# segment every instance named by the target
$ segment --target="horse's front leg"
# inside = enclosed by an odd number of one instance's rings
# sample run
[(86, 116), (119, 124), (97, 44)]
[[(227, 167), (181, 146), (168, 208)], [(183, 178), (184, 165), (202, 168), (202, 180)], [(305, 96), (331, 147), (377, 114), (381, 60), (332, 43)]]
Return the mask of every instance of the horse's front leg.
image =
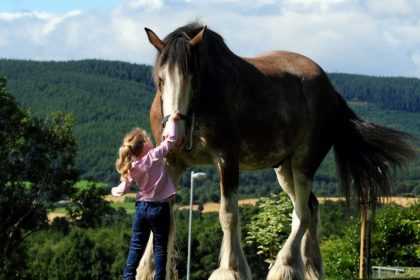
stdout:
[(238, 195), (237, 191), (238, 185), (239, 168), (237, 160), (233, 159), (221, 158), (217, 160), (217, 165), (220, 178), (220, 187), (221, 195), (219, 217), (223, 233), (223, 239), (220, 254), (220, 263), (219, 268), (212, 272), (209, 280), (246, 280), (251, 279), (251, 273), (247, 262), (240, 244), (240, 228), (238, 206)]
[[(175, 235), (176, 229), (175, 224), (175, 220), (174, 203), (171, 203), (170, 208), (171, 217), (170, 222), (170, 228), (168, 240), (167, 256), (166, 273), (166, 280), (178, 280), (178, 274), (176, 269), (175, 256)], [(154, 274), (153, 242), (153, 234), (151, 234), (146, 248), (142, 258), (137, 269), (136, 280), (153, 280)], [(175, 158), (168, 158), (166, 167), (172, 179), (172, 180), (178, 184), (180, 178), (184, 171), (185, 171), (186, 167), (183, 163), (177, 162)]]

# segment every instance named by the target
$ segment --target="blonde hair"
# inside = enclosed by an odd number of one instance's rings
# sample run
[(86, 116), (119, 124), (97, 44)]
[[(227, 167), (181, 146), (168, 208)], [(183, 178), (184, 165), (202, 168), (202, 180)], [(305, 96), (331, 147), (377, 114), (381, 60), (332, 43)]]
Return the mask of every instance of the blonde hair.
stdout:
[(124, 136), (122, 144), (119, 149), (119, 155), (115, 165), (117, 171), (121, 176), (121, 180), (128, 179), (129, 171), (132, 163), (136, 157), (140, 155), (143, 150), (144, 143), (148, 137), (147, 132), (142, 129), (138, 128), (134, 128), (128, 133)]

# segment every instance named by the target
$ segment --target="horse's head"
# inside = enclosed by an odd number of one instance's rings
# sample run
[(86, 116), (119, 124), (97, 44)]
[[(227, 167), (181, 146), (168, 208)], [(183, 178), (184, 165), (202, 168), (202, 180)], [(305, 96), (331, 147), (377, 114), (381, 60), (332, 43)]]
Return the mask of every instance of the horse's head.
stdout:
[(177, 122), (177, 130), (178, 134), (182, 140), (186, 140), (187, 132), (191, 133), (194, 128), (192, 122), (194, 111), (193, 96), (197, 94), (198, 88), (197, 79), (194, 74), (199, 72), (198, 63), (198, 48), (204, 38), (206, 27), (198, 26), (189, 26), (189, 28), (178, 29), (171, 33), (162, 41), (152, 30), (145, 28), (150, 43), (159, 51), (154, 66), (154, 80), (156, 87), (160, 94), (161, 98), (162, 123), (165, 124), (169, 116), (176, 111), (180, 112), (182, 121)]

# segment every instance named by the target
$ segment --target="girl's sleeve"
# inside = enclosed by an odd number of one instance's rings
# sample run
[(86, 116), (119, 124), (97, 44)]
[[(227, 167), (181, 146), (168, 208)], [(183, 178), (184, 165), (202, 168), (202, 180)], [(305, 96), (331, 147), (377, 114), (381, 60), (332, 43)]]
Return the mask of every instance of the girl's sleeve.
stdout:
[(150, 168), (153, 164), (155, 162), (163, 159), (168, 153), (176, 144), (176, 140), (175, 121), (171, 119), (169, 119), (164, 131), (163, 135), (167, 135), (166, 136), (165, 140), (160, 143), (159, 145), (148, 152), (144, 159), (138, 161), (133, 164), (133, 168), (137, 170), (141, 170), (144, 172)]
[(166, 137), (164, 141), (163, 141), (156, 147), (149, 152), (149, 154), (153, 160), (163, 159), (168, 153), (174, 147), (176, 143), (177, 138), (176, 140), (175, 122), (173, 119), (169, 119), (167, 125), (166, 124), (164, 135), (166, 135)]
[(111, 191), (112, 196), (121, 196), (128, 192), (133, 182), (133, 180), (131, 176), (127, 176), (129, 177), (126, 179), (122, 179), (121, 183), (117, 186), (112, 188)]

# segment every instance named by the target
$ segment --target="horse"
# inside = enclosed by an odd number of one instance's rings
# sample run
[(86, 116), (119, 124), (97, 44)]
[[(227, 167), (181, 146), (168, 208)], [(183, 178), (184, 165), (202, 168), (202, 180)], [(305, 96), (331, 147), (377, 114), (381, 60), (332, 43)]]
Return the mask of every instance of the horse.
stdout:
[[(216, 166), (220, 179), (220, 204), (219, 217), (223, 235), (218, 268), (211, 273), (210, 280), (247, 280), (253, 277), (240, 244), (240, 221), (238, 213), (238, 178), (240, 170), (252, 170), (273, 168), (281, 187), (289, 196), (294, 206), (291, 232), (268, 272), (267, 279), (271, 280), (322, 279), (323, 271), (318, 235), (319, 219), (319, 208), (317, 199), (312, 190), (314, 175), (327, 153), (333, 148), (336, 160), (338, 177), (346, 198), (355, 197), (361, 205), (376, 200), (390, 191), (392, 170), (400, 167), (416, 155), (408, 134), (365, 121), (358, 117), (334, 88), (323, 69), (312, 60), (300, 54), (286, 51), (275, 51), (252, 58), (243, 58), (233, 53), (219, 34), (199, 23), (194, 22), (178, 28), (161, 40), (152, 30), (145, 28), (149, 42), (156, 48), (157, 54), (153, 70), (156, 93), (150, 109), (151, 132), (157, 141), (161, 138), (162, 128), (170, 114), (178, 110), (182, 116), (175, 129), (183, 140), (183, 148), (171, 153), (167, 159), (167, 166), (172, 177), (176, 182), (187, 167), (212, 164)], [(138, 268), (138, 279), (148, 279), (153, 268), (150, 242)], [(168, 256), (173, 254), (175, 228), (172, 220), (170, 241), (168, 247)], [(169, 256), (167, 269), (171, 270), (173, 260)], [(176, 279), (176, 273), (168, 273), (167, 279)]]

